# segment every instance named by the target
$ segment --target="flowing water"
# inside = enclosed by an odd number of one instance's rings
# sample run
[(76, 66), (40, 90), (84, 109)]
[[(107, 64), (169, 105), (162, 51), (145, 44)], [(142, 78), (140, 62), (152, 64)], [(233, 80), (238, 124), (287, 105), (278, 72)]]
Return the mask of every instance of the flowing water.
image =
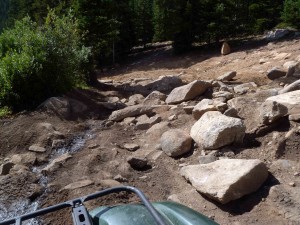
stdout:
[[(90, 128), (85, 134), (74, 137), (68, 145), (59, 148), (55, 150), (51, 153), (49, 162), (41, 166), (35, 167), (32, 168), (32, 172), (40, 176), (39, 183), (44, 189), (43, 194), (37, 198), (33, 203), (28, 199), (15, 200), (11, 203), (6, 204), (0, 201), (0, 222), (11, 218), (19, 216), (23, 214), (29, 213), (37, 210), (40, 203), (40, 199), (46, 198), (47, 193), (48, 177), (43, 175), (41, 172), (43, 168), (50, 164), (53, 160), (62, 155), (66, 153), (74, 153), (82, 149), (87, 140), (91, 139), (93, 136), (92, 131)], [(37, 218), (33, 219), (22, 222), (22, 225), (42, 225), (41, 221)]]

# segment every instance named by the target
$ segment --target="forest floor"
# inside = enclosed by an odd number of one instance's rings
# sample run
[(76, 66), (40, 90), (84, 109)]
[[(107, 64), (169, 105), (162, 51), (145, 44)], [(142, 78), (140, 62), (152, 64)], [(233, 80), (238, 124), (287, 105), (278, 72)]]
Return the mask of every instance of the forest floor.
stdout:
[[(109, 127), (105, 125), (111, 111), (97, 106), (97, 102), (103, 102), (109, 96), (116, 96), (121, 99), (130, 97), (122, 91), (91, 88), (93, 89), (73, 92), (68, 95), (81, 101), (89, 107), (90, 112), (74, 120), (67, 120), (52, 114), (40, 111), (24, 112), (5, 119), (0, 119), (0, 164), (7, 162), (16, 154), (28, 153), (28, 147), (40, 141), (45, 144), (47, 151), (36, 155), (37, 159), (33, 165), (27, 165), (21, 172), (11, 173), (0, 177), (0, 220), (29, 210), (14, 210), (19, 198), (29, 199), (29, 205), (33, 202), (38, 202), (39, 207), (45, 207), (95, 192), (118, 184), (129, 185), (140, 188), (151, 201), (163, 201), (171, 197), (208, 216), (220, 224), (231, 224), (235, 225), (252, 224), (278, 225), (289, 224), (300, 224), (298, 213), (300, 209), (300, 177), (295, 175), (299, 170), (299, 156), (298, 151), (300, 144), (300, 140), (298, 136), (293, 137), (289, 143), (289, 151), (279, 159), (267, 150), (274, 131), (284, 134), (293, 126), (284, 120), (277, 128), (262, 136), (253, 137), (247, 135), (242, 149), (228, 147), (228, 154), (224, 155), (231, 158), (254, 159), (259, 159), (266, 163), (270, 172), (270, 176), (263, 186), (256, 192), (225, 205), (221, 205), (204, 197), (195, 191), (178, 172), (182, 164), (197, 164), (201, 151), (195, 151), (192, 155), (177, 159), (173, 159), (162, 153), (157, 159), (150, 169), (143, 171), (138, 171), (131, 168), (125, 160), (131, 153), (121, 147), (126, 143), (137, 142), (143, 149), (150, 145), (158, 145), (160, 137), (154, 134), (150, 135), (129, 125), (117, 123)], [(131, 55), (127, 61), (114, 67), (99, 73), (99, 80), (110, 80), (123, 83), (139, 78), (156, 79), (161, 76), (181, 74), (180, 78), (186, 82), (197, 80), (212, 80), (229, 71), (236, 70), (235, 84), (253, 82), (264, 89), (279, 87), (280, 81), (271, 81), (266, 76), (267, 71), (274, 67), (281, 67), (285, 62), (298, 59), (300, 55), (300, 40), (293, 39), (272, 43), (256, 40), (231, 43), (232, 53), (225, 56), (220, 55), (220, 47), (207, 48), (203, 47), (184, 55), (174, 56), (170, 46), (165, 46), (145, 52)], [(31, 189), (38, 189), (41, 182), (41, 175), (36, 175), (33, 170), (49, 163), (53, 154), (53, 148), (41, 136), (48, 133), (37, 125), (41, 123), (48, 123), (63, 135), (69, 146), (80, 146), (71, 153), (72, 157), (62, 164), (48, 175), (40, 191)], [(120, 203), (137, 201), (134, 196), (126, 194), (117, 194), (86, 204), (90, 208), (99, 205)], [(55, 214), (51, 214), (41, 219), (41, 224), (71, 224), (71, 216), (65, 216), (68, 211), (64, 210)], [(187, 116), (183, 116), (171, 124), (175, 128), (189, 129), (193, 121)], [(66, 186), (77, 181), (90, 181), (90, 184), (81, 188), (67, 189)], [(170, 112), (161, 112), (162, 119), (166, 119), (170, 116)], [(273, 188), (280, 183), (279, 188)], [(289, 185), (292, 181), (296, 185)]]

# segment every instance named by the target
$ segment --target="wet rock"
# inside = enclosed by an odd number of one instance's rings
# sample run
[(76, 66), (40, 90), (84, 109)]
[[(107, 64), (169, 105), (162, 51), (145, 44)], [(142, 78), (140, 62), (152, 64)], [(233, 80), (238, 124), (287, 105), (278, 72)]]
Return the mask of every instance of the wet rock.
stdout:
[(117, 122), (122, 120), (128, 117), (133, 117), (138, 116), (144, 114), (151, 114), (153, 111), (153, 107), (144, 105), (137, 105), (133, 106), (130, 106), (120, 110), (115, 111), (110, 115), (109, 120), (113, 121), (117, 121)]
[(46, 149), (43, 147), (41, 147), (37, 145), (31, 145), (28, 150), (34, 152), (38, 153), (42, 153), (46, 152)]
[(56, 139), (52, 141), (52, 143), (51, 147), (54, 148), (58, 148), (62, 147), (66, 144), (65, 141), (66, 140), (60, 139)]
[(84, 187), (89, 186), (94, 184), (95, 183), (91, 180), (81, 180), (83, 181), (78, 181), (70, 184), (62, 188), (60, 191), (65, 190), (73, 190)]
[(193, 117), (197, 120), (200, 119), (203, 114), (209, 111), (217, 111), (217, 110), (214, 104), (214, 101), (210, 99), (203, 99), (194, 107), (192, 113)]
[(36, 162), (37, 158), (35, 154), (33, 153), (26, 153), (22, 154), (16, 154), (11, 157), (10, 162), (14, 163), (15, 164), (32, 165), (34, 165)]
[(163, 151), (169, 156), (173, 157), (177, 157), (182, 155), (185, 154), (191, 150), (192, 140), (192, 138), (185, 132), (179, 129), (173, 129), (175, 130), (170, 130), (164, 133), (161, 138), (161, 146)]
[(131, 156), (127, 158), (127, 161), (132, 168), (138, 170), (143, 170), (147, 168), (148, 167), (149, 167), (148, 159), (146, 157), (140, 156)]
[(211, 83), (204, 81), (196, 80), (186, 85), (173, 89), (172, 91), (167, 98), (166, 101), (167, 104), (175, 104), (183, 102), (189, 100), (191, 100), (200, 95), (204, 93), (208, 88), (212, 86)]
[(274, 80), (280, 78), (280, 77), (284, 77), (286, 74), (286, 72), (276, 67), (274, 68), (273, 68), (267, 72), (267, 76), (270, 80)]
[(228, 72), (223, 75), (218, 77), (217, 80), (225, 82), (223, 81), (229, 81), (233, 79), (237, 74), (237, 72), (235, 71), (231, 71), (229, 72)]
[(55, 159), (43, 169), (42, 168), (42, 173), (45, 175), (47, 175), (55, 170), (57, 170), (60, 166), (62, 164), (72, 157), (70, 154), (71, 153), (66, 153), (62, 155)]
[(0, 175), (5, 175), (9, 174), (11, 169), (12, 169), (15, 164), (11, 162), (7, 162), (3, 164), (0, 166)]
[(266, 165), (259, 160), (224, 159), (207, 164), (186, 166), (182, 168), (180, 172), (198, 191), (206, 196), (219, 202), (225, 204), (233, 200), (239, 199), (245, 195), (249, 194), (258, 190), (268, 177), (268, 171)]
[(222, 55), (226, 55), (231, 53), (231, 49), (228, 43), (226, 42), (224, 42), (221, 49), (221, 53)]
[(131, 144), (125, 144), (124, 147), (126, 150), (131, 151), (135, 151), (139, 149), (141, 147), (138, 145), (133, 143)]
[(217, 149), (224, 146), (234, 143), (238, 144), (242, 143), (245, 133), (246, 128), (243, 123), (241, 119), (224, 116), (221, 112), (215, 111), (217, 112), (206, 112), (193, 126), (190, 133), (191, 136), (197, 144), (205, 149)]

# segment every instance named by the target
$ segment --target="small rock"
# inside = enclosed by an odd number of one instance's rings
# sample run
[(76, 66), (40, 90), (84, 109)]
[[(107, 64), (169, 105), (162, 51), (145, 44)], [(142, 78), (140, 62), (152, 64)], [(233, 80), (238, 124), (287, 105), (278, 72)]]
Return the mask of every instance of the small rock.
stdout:
[(13, 168), (15, 164), (11, 162), (7, 162), (3, 164), (0, 166), (0, 175), (5, 175), (9, 174), (10, 170)]
[(267, 72), (267, 76), (270, 80), (274, 80), (280, 78), (280, 77), (284, 77), (286, 74), (286, 72), (275, 67), (275, 68), (272, 69)]
[(235, 71), (231, 71), (229, 72), (228, 72), (221, 76), (217, 78), (217, 80), (222, 81), (229, 81), (233, 79), (237, 74), (237, 72)]
[(289, 115), (289, 119), (290, 121), (299, 122), (300, 120), (300, 114), (292, 114), (294, 115)]
[(102, 180), (97, 184), (99, 184), (103, 187), (105, 187), (109, 188), (122, 186), (122, 184), (116, 180), (108, 179), (104, 179), (106, 180)]
[(135, 94), (131, 96), (130, 96), (128, 101), (127, 104), (129, 106), (136, 105), (142, 103), (144, 99), (144, 96), (140, 94)]
[(65, 190), (72, 190), (84, 187), (89, 186), (94, 184), (94, 182), (90, 180), (81, 180), (83, 181), (78, 181), (70, 184), (61, 189), (60, 191)]
[(187, 133), (183, 131), (178, 129), (173, 129), (175, 130), (170, 130), (164, 133), (161, 138), (161, 146), (163, 151), (169, 156), (173, 157), (177, 157), (182, 155), (190, 151), (191, 149), (192, 139)]
[(60, 165), (69, 159), (73, 157), (69, 154), (71, 153), (66, 153), (62, 155), (55, 159), (43, 169), (42, 168), (42, 173), (45, 175), (47, 175), (58, 168), (59, 168)]
[(14, 163), (15, 164), (33, 165), (34, 165), (37, 159), (36, 155), (35, 154), (35, 153), (28, 152), (30, 153), (17, 154), (13, 155), (10, 160), (10, 162)]
[(177, 115), (174, 114), (168, 117), (169, 122), (170, 121), (175, 121), (173, 120), (177, 119)]
[(238, 113), (238, 111), (234, 108), (231, 108), (227, 109), (224, 113), (225, 116), (234, 117), (235, 118), (239, 118)]
[(61, 139), (56, 139), (52, 141), (52, 143), (51, 147), (54, 148), (59, 148), (64, 146), (65, 144), (65, 140)]
[(135, 117), (128, 117), (124, 119), (123, 122), (124, 123), (128, 125), (133, 124), (131, 123), (136, 123), (137, 122)]
[(183, 107), (184, 111), (188, 114), (192, 114), (192, 112), (194, 108), (194, 106), (187, 106)]
[(134, 144), (125, 144), (124, 147), (126, 150), (131, 151), (135, 151), (139, 149), (141, 147), (139, 145), (132, 143)]
[(29, 151), (40, 153), (46, 152), (46, 149), (43, 147), (41, 147), (37, 145), (32, 145), (29, 147)]
[(204, 156), (200, 156), (199, 159), (199, 164), (207, 164), (213, 162), (217, 160), (217, 157), (213, 155), (206, 155)]
[(212, 86), (211, 83), (204, 81), (198, 80), (196, 80), (186, 85), (173, 89), (172, 91), (167, 98), (166, 101), (167, 104), (175, 104), (183, 102), (189, 100), (191, 100), (200, 95), (204, 93), (208, 88)]
[(105, 124), (106, 127), (110, 127), (115, 124), (114, 123), (113, 121), (107, 121)]
[(90, 149), (95, 149), (99, 147), (101, 146), (98, 144), (91, 144), (87, 147)]
[(148, 167), (149, 167), (148, 161), (146, 157), (138, 156), (131, 156), (127, 158), (127, 161), (133, 169), (140, 170), (142, 170)]
[(231, 53), (231, 49), (228, 43), (226, 42), (224, 42), (221, 49), (221, 53), (222, 55), (226, 55)]
[(128, 182), (128, 179), (123, 177), (123, 176), (119, 174), (117, 175), (113, 178), (113, 179), (119, 182)]
[(234, 87), (234, 92), (238, 94), (244, 94), (248, 92), (251, 88), (254, 88), (258, 86), (253, 82), (249, 82), (251, 83), (246, 83), (238, 85)]
[(203, 114), (209, 111), (217, 111), (217, 110), (214, 104), (214, 101), (210, 99), (203, 99), (195, 106), (192, 112), (193, 116), (196, 120), (200, 119)]
[(295, 187), (296, 186), (295, 182), (290, 182), (289, 184), (291, 187)]
[(226, 100), (229, 100), (233, 98), (234, 96), (231, 92), (225, 91), (220, 91), (218, 92), (214, 92), (213, 94), (213, 98), (226, 98)]

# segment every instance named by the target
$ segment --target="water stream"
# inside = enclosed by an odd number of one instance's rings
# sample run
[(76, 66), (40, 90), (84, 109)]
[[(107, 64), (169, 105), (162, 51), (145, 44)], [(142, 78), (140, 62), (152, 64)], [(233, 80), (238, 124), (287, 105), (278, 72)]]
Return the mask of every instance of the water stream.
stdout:
[[(47, 193), (48, 177), (42, 174), (41, 171), (47, 166), (55, 159), (60, 156), (66, 153), (74, 153), (82, 149), (87, 140), (91, 139), (93, 136), (91, 128), (83, 134), (78, 136), (75, 136), (67, 146), (60, 147), (53, 151), (49, 157), (50, 158), (47, 164), (43, 164), (43, 165), (32, 168), (32, 172), (39, 175), (39, 183), (44, 189), (43, 194), (36, 199), (36, 200), (32, 202), (28, 199), (21, 199), (17, 200), (10, 204), (0, 203), (0, 222), (24, 214), (32, 212), (37, 210), (40, 204), (41, 199), (46, 198)], [(41, 221), (37, 218), (33, 219), (22, 222), (22, 225), (42, 225)]]

